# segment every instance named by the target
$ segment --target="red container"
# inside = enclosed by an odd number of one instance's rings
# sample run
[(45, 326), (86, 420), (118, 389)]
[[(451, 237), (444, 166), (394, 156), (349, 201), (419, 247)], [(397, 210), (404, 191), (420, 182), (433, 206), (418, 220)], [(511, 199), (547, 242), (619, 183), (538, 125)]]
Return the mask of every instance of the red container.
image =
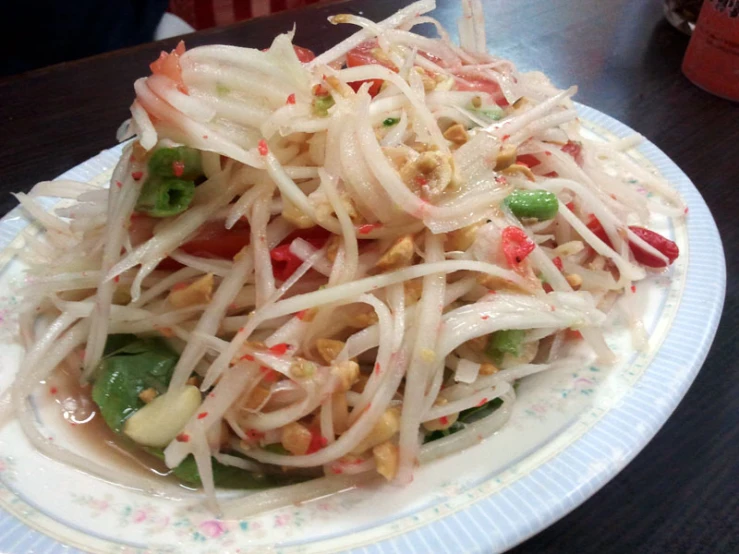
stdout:
[(683, 61), (682, 71), (694, 84), (716, 95), (739, 102), (739, 0), (708, 0), (703, 3), (698, 20)]

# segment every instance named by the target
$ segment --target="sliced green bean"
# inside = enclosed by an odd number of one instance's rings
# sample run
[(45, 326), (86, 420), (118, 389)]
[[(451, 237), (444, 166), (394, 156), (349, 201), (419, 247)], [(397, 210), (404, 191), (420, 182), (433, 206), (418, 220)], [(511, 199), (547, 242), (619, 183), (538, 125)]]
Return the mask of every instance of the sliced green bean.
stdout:
[(194, 180), (203, 174), (200, 152), (195, 149), (183, 146), (178, 147), (166, 148), (160, 148), (153, 153), (148, 163), (150, 175), (160, 177), (173, 177), (186, 180)]
[(548, 220), (554, 218), (558, 211), (558, 199), (553, 193), (542, 190), (515, 190), (505, 198), (505, 203), (514, 215), (519, 218), (535, 218), (539, 220)]

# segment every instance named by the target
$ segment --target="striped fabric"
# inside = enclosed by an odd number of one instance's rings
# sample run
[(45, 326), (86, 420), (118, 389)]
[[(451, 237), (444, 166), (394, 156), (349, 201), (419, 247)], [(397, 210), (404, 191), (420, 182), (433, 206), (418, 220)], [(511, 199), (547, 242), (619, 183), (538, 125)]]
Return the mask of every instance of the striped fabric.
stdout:
[(168, 11), (181, 18), (198, 30), (225, 25), (244, 20), (321, 2), (326, 2), (332, 0), (170, 0)]

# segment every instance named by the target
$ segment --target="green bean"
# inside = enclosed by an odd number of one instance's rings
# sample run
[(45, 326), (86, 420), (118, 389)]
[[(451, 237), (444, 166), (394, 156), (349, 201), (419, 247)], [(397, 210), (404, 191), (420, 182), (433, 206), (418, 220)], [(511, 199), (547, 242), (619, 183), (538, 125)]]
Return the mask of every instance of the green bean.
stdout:
[(525, 330), (514, 329), (509, 330), (501, 330), (492, 334), (486, 348), (486, 354), (494, 361), (499, 364), (505, 354), (508, 353), (514, 356), (519, 356), (525, 334)]
[(548, 220), (554, 218), (558, 211), (558, 202), (557, 198), (553, 193), (542, 190), (515, 190), (505, 198), (505, 203), (514, 215), (519, 218), (535, 218), (539, 220)]
[(328, 111), (335, 103), (334, 98), (329, 94), (324, 95), (315, 97), (312, 102), (312, 110), (314, 114), (319, 117), (328, 117)]
[(187, 209), (192, 200), (195, 189), (194, 181), (179, 179), (150, 177), (143, 186), (136, 205), (136, 211), (145, 213), (153, 217), (168, 217), (179, 214)]
[(174, 177), (186, 180), (194, 180), (203, 174), (200, 152), (195, 149), (183, 146), (178, 147), (166, 148), (160, 148), (153, 153), (148, 164), (150, 175), (158, 177)]

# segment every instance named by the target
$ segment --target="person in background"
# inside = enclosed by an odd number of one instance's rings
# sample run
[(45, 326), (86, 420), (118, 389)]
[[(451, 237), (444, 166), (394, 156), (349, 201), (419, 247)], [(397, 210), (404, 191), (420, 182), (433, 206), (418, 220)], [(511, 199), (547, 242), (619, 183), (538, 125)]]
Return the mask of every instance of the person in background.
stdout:
[(244, 20), (327, 0), (73, 0), (36, 0), (11, 2), (0, 21), (0, 34), (2, 42), (0, 61), (0, 78), (59, 63), (78, 59), (109, 51), (212, 27), (225, 25)]

